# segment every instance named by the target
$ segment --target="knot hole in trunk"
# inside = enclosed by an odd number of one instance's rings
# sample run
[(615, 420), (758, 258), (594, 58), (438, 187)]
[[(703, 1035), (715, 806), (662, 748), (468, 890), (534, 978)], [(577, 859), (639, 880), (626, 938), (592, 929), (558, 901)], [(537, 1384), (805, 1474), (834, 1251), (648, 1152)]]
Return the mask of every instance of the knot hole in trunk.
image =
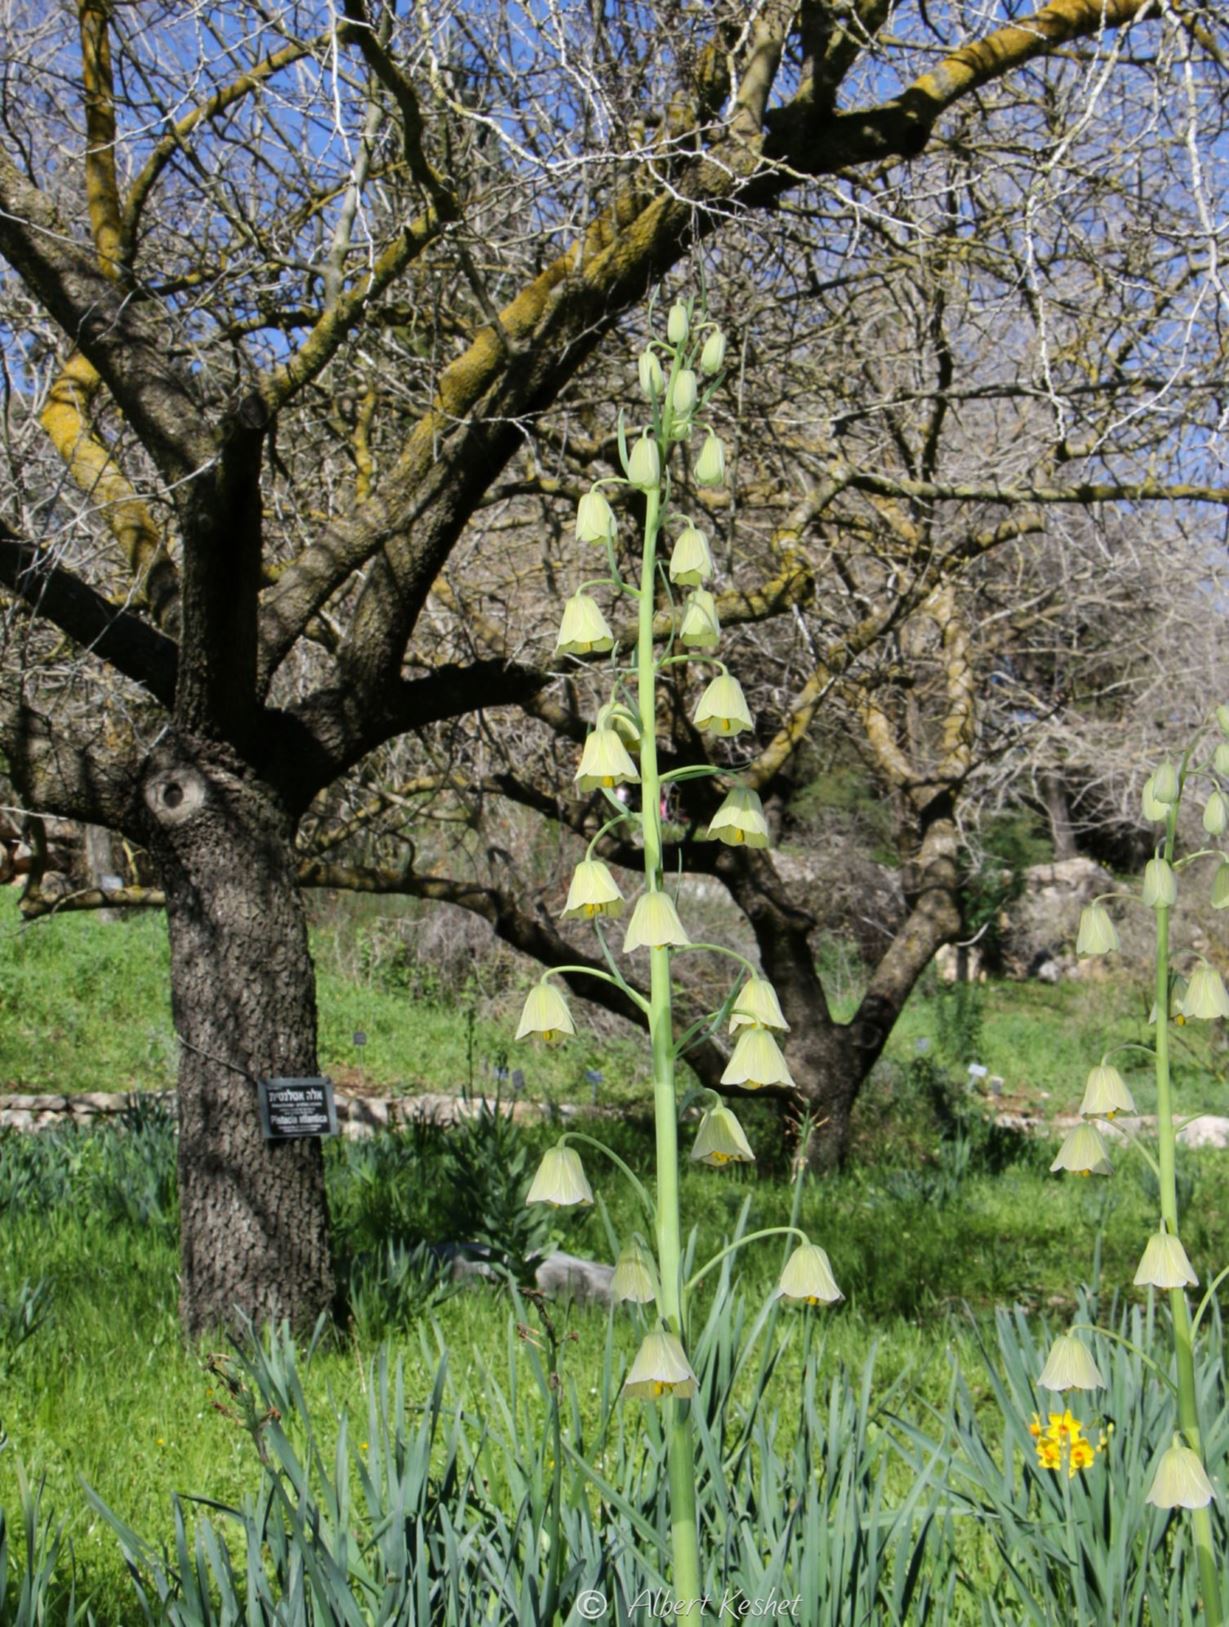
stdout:
[(184, 823), (198, 811), (205, 801), (206, 787), (203, 777), (193, 768), (186, 766), (162, 770), (147, 780), (144, 790), (144, 797), (149, 810), (162, 826), (175, 826)]

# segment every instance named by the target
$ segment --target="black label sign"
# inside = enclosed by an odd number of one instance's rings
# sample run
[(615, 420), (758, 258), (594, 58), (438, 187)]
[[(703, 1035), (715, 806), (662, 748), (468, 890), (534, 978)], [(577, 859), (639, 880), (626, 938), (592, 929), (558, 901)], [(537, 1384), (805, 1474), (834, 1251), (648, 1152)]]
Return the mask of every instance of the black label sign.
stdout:
[(266, 1140), (333, 1135), (337, 1133), (336, 1110), (332, 1080), (322, 1078), (276, 1078), (258, 1081), (259, 1107), (263, 1134)]

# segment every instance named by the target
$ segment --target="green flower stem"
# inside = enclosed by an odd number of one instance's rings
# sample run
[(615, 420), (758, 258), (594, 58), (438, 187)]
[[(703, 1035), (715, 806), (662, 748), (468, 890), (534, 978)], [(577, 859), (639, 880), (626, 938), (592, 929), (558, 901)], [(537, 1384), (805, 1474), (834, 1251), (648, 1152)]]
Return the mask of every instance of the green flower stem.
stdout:
[(1176, 1396), (1177, 1388), (1174, 1382), (1163, 1369), (1130, 1339), (1098, 1324), (1072, 1324), (1071, 1332), (1086, 1331), (1096, 1333), (1107, 1339), (1120, 1344), (1137, 1356), (1170, 1391)]
[[(666, 1326), (685, 1340), (680, 1284), (682, 1255), (670, 952), (666, 947), (650, 948), (649, 1024), (653, 1075), (657, 1178), (656, 1232), (661, 1312)], [(661, 489), (647, 490), (638, 633), (637, 664), (638, 707), (641, 724), (640, 757), (643, 848), (646, 883), (650, 891), (660, 891), (663, 885), (659, 779), (655, 731), (657, 673), (654, 656), (653, 633), (657, 538), (661, 521)], [(675, 1398), (666, 1402), (666, 1419), (674, 1592), (678, 1602), (689, 1603), (704, 1597), (700, 1574), (695, 1477), (695, 1454), (689, 1402)], [(668, 451), (668, 410), (663, 412), (662, 452)]]
[(630, 816), (626, 810), (622, 810), (621, 812), (605, 822), (597, 831), (588, 843), (586, 851), (586, 860), (592, 859), (595, 846), (609, 831), (628, 820)]
[(651, 1004), (619, 976), (585, 965), (564, 965), (566, 966), (550, 967), (543, 975), (543, 980), (549, 976), (571, 974), (589, 976), (611, 984), (621, 989), (648, 1016)]
[[(1169, 907), (1156, 909), (1156, 1078), (1160, 1200), (1161, 1216), (1170, 1234), (1179, 1236), (1176, 1184), (1175, 1132), (1169, 1060)], [(1185, 1292), (1179, 1288), (1169, 1290), (1173, 1326), (1178, 1385), (1178, 1418), (1185, 1439), (1190, 1449), (1201, 1452), (1193, 1347), (1193, 1329)], [(1223, 1622), (1219, 1572), (1216, 1564), (1210, 1512), (1206, 1506), (1192, 1511), (1195, 1542), (1205, 1617), (1211, 1627), (1220, 1627)], [(1169, 813), (1163, 856), (1172, 863), (1178, 807), (1176, 801)]]
[(750, 1242), (770, 1236), (785, 1235), (796, 1236), (806, 1243), (808, 1235), (799, 1227), (791, 1225), (760, 1229), (737, 1239), (708, 1260), (687, 1282), (684, 1287), (684, 1295), (688, 1295), (709, 1272), (724, 1259)]
[(725, 946), (707, 942), (693, 942), (678, 953), (687, 953), (699, 951), (704, 951), (717, 954), (738, 961), (753, 978), (756, 974), (756, 969), (753, 963), (741, 954)]
[(580, 1142), (601, 1152), (622, 1172), (637, 1193), (651, 1226), (655, 1220), (655, 1210), (651, 1197), (639, 1179), (622, 1158), (602, 1142), (584, 1133), (576, 1131), (566, 1131), (560, 1138), (560, 1144), (571, 1142)]
[(1197, 1331), (1200, 1323), (1209, 1306), (1218, 1287), (1229, 1275), (1229, 1266), (1226, 1266), (1211, 1282), (1201, 1300), (1193, 1320), (1193, 1333)]

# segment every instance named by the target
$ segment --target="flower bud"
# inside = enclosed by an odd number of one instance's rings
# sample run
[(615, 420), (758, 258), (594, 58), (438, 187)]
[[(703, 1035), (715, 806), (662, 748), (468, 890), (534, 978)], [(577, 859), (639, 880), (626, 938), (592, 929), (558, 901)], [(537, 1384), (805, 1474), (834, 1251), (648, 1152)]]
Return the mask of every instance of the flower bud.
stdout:
[(1215, 772), (1220, 775), (1229, 777), (1229, 742), (1217, 745), (1213, 757), (1213, 765)]
[(714, 595), (701, 587), (690, 594), (679, 625), (678, 641), (686, 649), (711, 650), (717, 648), (720, 638), (720, 628)]
[(1169, 811), (1168, 805), (1157, 798), (1155, 794), (1155, 777), (1149, 777), (1144, 784), (1141, 795), (1141, 809), (1143, 817), (1148, 823), (1166, 823)]
[(836, 1283), (826, 1251), (818, 1246), (805, 1241), (792, 1252), (783, 1269), (774, 1296), (813, 1306), (838, 1302), (844, 1297)]
[(652, 1263), (644, 1248), (637, 1242), (633, 1242), (620, 1252), (611, 1281), (611, 1298), (616, 1302), (649, 1303), (657, 1297)]
[(1160, 857), (1147, 861), (1142, 892), (1142, 901), (1146, 907), (1157, 909), (1172, 907), (1176, 900), (1176, 877), (1168, 861)]
[(729, 1023), (729, 1030), (732, 1034), (747, 1026), (759, 1027), (781, 1032), (789, 1032), (789, 1025), (783, 1015), (775, 989), (767, 979), (753, 976), (743, 985), (734, 1002)]
[(581, 590), (566, 601), (557, 638), (556, 652), (560, 654), (584, 655), (591, 653), (606, 653), (614, 647), (614, 636), (597, 602), (589, 595)]
[(1177, 800), (1179, 792), (1178, 772), (1172, 762), (1166, 761), (1160, 764), (1152, 776), (1153, 795), (1156, 801), (1168, 806)]
[(1105, 1387), (1105, 1380), (1091, 1355), (1081, 1341), (1073, 1335), (1060, 1335), (1054, 1342), (1042, 1372), (1037, 1381), (1041, 1387), (1060, 1392), (1072, 1388), (1086, 1390)]
[(564, 920), (592, 919), (598, 916), (619, 916), (624, 908), (625, 900), (607, 865), (600, 860), (588, 859), (576, 864), (565, 906), (560, 918)]
[(731, 1162), (755, 1163), (755, 1156), (734, 1113), (724, 1106), (716, 1106), (704, 1112), (690, 1155), (691, 1159), (715, 1167), (721, 1167)]
[(664, 891), (645, 892), (637, 901), (624, 938), (624, 953), (630, 953), (641, 948), (658, 948), (672, 945), (683, 947), (691, 942), (682, 924), (672, 899)]
[(735, 787), (728, 794), (713, 816), (703, 839), (720, 841), (728, 845), (742, 845), (755, 849), (769, 846), (768, 824), (759, 795), (749, 788)]
[(1136, 1110), (1133, 1098), (1118, 1069), (1104, 1062), (1090, 1070), (1079, 1112), (1082, 1117), (1102, 1117), (1111, 1118), (1119, 1111), (1132, 1113)]
[(594, 1204), (594, 1197), (578, 1153), (572, 1148), (561, 1143), (545, 1152), (526, 1196), (525, 1204), (543, 1203), (556, 1207)]
[[(707, 376), (712, 377), (720, 372), (724, 364), (726, 349), (726, 338), (720, 329), (713, 329), (708, 335), (702, 348), (700, 360), (700, 369)], [(1229, 735), (1229, 728), (1225, 731)]]
[(1218, 789), (1211, 793), (1204, 807), (1202, 821), (1204, 830), (1215, 839), (1221, 837), (1229, 826), (1229, 804)]
[(1092, 1124), (1084, 1123), (1072, 1130), (1065, 1139), (1055, 1159), (1049, 1168), (1051, 1172), (1067, 1171), (1084, 1176), (1093, 1174), (1108, 1175), (1112, 1173), (1106, 1144), (1099, 1131)]
[(707, 538), (704, 532), (688, 524), (679, 535), (675, 543), (668, 568), (671, 581), (682, 586), (700, 587), (713, 574), (713, 563)]
[(658, 1399), (670, 1396), (688, 1398), (695, 1395), (698, 1388), (698, 1380), (688, 1361), (678, 1336), (667, 1329), (648, 1333), (645, 1337), (624, 1383), (622, 1393), (624, 1397), (643, 1399)]
[(724, 484), (725, 474), (725, 455), (722, 443), (715, 433), (709, 430), (695, 465), (694, 473), (697, 484), (703, 486), (716, 487)]
[(616, 524), (614, 515), (605, 496), (598, 489), (592, 489), (579, 500), (575, 528), (575, 533), (578, 541), (589, 543), (613, 543), (616, 536)]
[(515, 1038), (520, 1040), (536, 1034), (549, 1044), (557, 1043), (566, 1035), (575, 1035), (574, 1024), (563, 996), (551, 982), (543, 981), (535, 985), (526, 998)]
[(1211, 904), (1214, 909), (1223, 909), (1229, 907), (1229, 861), (1223, 861), (1218, 867), (1214, 877), (1211, 894)]
[(1214, 1490), (1198, 1454), (1185, 1445), (1175, 1433), (1172, 1445), (1162, 1454), (1153, 1482), (1145, 1501), (1155, 1507), (1168, 1510), (1177, 1507), (1195, 1509), (1206, 1506), (1213, 1500)]
[(575, 776), (579, 789), (584, 792), (605, 788), (609, 789), (621, 784), (639, 782), (639, 774), (620, 736), (613, 727), (595, 729), (586, 737), (580, 766)]
[(685, 303), (680, 301), (673, 304), (668, 315), (667, 326), (667, 336), (670, 344), (677, 347), (685, 342), (691, 329), (688, 309)]
[(640, 390), (647, 400), (651, 401), (662, 396), (665, 388), (664, 374), (657, 355), (652, 348), (646, 348), (641, 354), (638, 360), (638, 367)]
[(634, 445), (630, 454), (627, 473), (630, 484), (642, 490), (654, 489), (660, 484), (661, 474), (660, 456), (655, 438), (647, 432)]
[(733, 735), (753, 728), (753, 721), (740, 685), (730, 674), (721, 673), (709, 683), (693, 714), (693, 721), (701, 731), (724, 735)]
[(1222, 704), (1216, 708), (1215, 717), (1222, 734), (1229, 738), (1229, 705)]
[(1191, 974), (1180, 1008), (1182, 1015), (1189, 1019), (1210, 1020), (1229, 1017), (1229, 995), (1219, 974), (1214, 967), (1202, 961)]
[[(1186, 978), (1176, 974), (1171, 976), (1170, 982), (1168, 1008), (1168, 1018), (1180, 1025), (1184, 1024), (1186, 1019), (1182, 1008), (1187, 995), (1188, 983)], [(1154, 1026), (1157, 1021), (1157, 1005), (1153, 1000), (1148, 1017), (1148, 1026)]]
[(1120, 949), (1120, 943), (1117, 931), (1105, 907), (1097, 902), (1084, 907), (1081, 913), (1076, 949), (1077, 956), (1084, 957), (1101, 955)]
[(692, 369), (681, 369), (676, 374), (671, 388), (670, 399), (671, 409), (675, 419), (688, 420), (695, 407), (698, 392), (696, 374)]
[(740, 1030), (733, 1054), (721, 1077), (721, 1084), (737, 1085), (753, 1090), (772, 1085), (795, 1086), (784, 1056), (769, 1030), (761, 1027), (749, 1026)]
[(1153, 1286), (1164, 1290), (1198, 1286), (1198, 1279), (1192, 1268), (1180, 1239), (1163, 1230), (1152, 1235), (1148, 1241), (1133, 1280), (1135, 1286)]

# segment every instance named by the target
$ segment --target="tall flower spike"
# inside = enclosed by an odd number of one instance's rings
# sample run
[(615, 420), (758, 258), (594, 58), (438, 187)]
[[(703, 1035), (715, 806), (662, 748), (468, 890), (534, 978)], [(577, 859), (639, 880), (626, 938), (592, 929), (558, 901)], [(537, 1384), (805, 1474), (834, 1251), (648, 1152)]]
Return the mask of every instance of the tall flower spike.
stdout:
[(774, 987), (767, 979), (753, 976), (748, 979), (736, 997), (729, 1022), (729, 1032), (734, 1033), (745, 1027), (759, 1027), (781, 1032), (789, 1032), (789, 1025), (783, 1015)]
[(669, 565), (670, 580), (680, 586), (699, 587), (712, 576), (714, 567), (706, 534), (689, 523), (679, 535), (674, 545)]
[(774, 1085), (794, 1086), (785, 1058), (771, 1033), (763, 1027), (744, 1027), (739, 1033), (734, 1052), (721, 1077), (721, 1083), (740, 1086), (752, 1090)]
[(611, 1299), (616, 1302), (649, 1303), (657, 1297), (652, 1263), (645, 1250), (639, 1242), (634, 1241), (620, 1251), (611, 1280)]
[(588, 859), (578, 863), (574, 869), (565, 906), (560, 918), (564, 920), (592, 919), (599, 916), (615, 917), (621, 914), (625, 906), (625, 899), (607, 865), (602, 860)]
[(646, 1334), (623, 1386), (622, 1396), (640, 1399), (658, 1399), (671, 1396), (682, 1398), (694, 1396), (698, 1387), (698, 1380), (688, 1361), (678, 1336), (665, 1329)]
[(699, 587), (690, 594), (679, 625), (678, 636), (679, 643), (687, 649), (713, 650), (717, 647), (720, 637), (720, 628), (714, 595)]
[(1135, 1113), (1134, 1099), (1116, 1067), (1103, 1062), (1090, 1070), (1079, 1112), (1082, 1117), (1112, 1117), (1119, 1112)]
[(1197, 1509), (1208, 1505), (1213, 1500), (1214, 1490), (1198, 1454), (1184, 1444), (1176, 1433), (1172, 1444), (1162, 1455), (1151, 1487), (1144, 1501), (1158, 1508), (1166, 1510), (1178, 1507)]
[(1165, 1290), (1198, 1286), (1198, 1281), (1185, 1250), (1179, 1238), (1163, 1230), (1154, 1234), (1149, 1238), (1133, 1280), (1135, 1286), (1153, 1286)]
[(1037, 1381), (1041, 1387), (1060, 1392), (1072, 1388), (1086, 1390), (1105, 1387), (1105, 1380), (1091, 1355), (1081, 1341), (1073, 1335), (1061, 1335), (1055, 1339), (1042, 1372)]
[(581, 590), (566, 601), (556, 644), (557, 653), (577, 655), (609, 652), (614, 646), (614, 636), (597, 601)]
[(555, 1207), (566, 1207), (593, 1204), (594, 1198), (579, 1156), (571, 1147), (560, 1144), (547, 1150), (543, 1157), (526, 1196), (525, 1205), (543, 1203)]
[(520, 1040), (535, 1034), (549, 1044), (560, 1042), (563, 1037), (575, 1034), (574, 1024), (565, 1000), (551, 982), (540, 982), (527, 994), (515, 1039)]
[(844, 1297), (835, 1281), (828, 1256), (822, 1248), (805, 1241), (795, 1249), (784, 1266), (774, 1297), (787, 1299), (812, 1306), (837, 1302)]
[(699, 486), (714, 487), (722, 485), (725, 478), (725, 459), (723, 443), (711, 429), (707, 435), (695, 465), (695, 480)]
[(1161, 856), (1147, 861), (1142, 890), (1142, 901), (1146, 907), (1156, 909), (1173, 907), (1177, 895), (1176, 878), (1170, 864)]
[(580, 497), (575, 526), (577, 540), (586, 543), (614, 543), (616, 536), (616, 521), (612, 510), (606, 498), (601, 491), (594, 488)]
[(1106, 1143), (1098, 1130), (1092, 1124), (1084, 1123), (1072, 1130), (1065, 1139), (1056, 1158), (1050, 1167), (1051, 1172), (1066, 1171), (1082, 1175), (1108, 1175), (1112, 1173)]
[(1189, 1019), (1212, 1020), (1229, 1017), (1229, 995), (1218, 971), (1206, 962), (1201, 962), (1192, 972), (1180, 1006), (1182, 1015)]
[(612, 788), (624, 783), (639, 783), (639, 773), (619, 734), (612, 727), (596, 729), (587, 736), (583, 749), (581, 763), (575, 776), (579, 789), (586, 792), (606, 788)]
[(721, 1167), (732, 1162), (755, 1163), (755, 1155), (733, 1111), (719, 1104), (707, 1110), (702, 1117), (690, 1154), (690, 1159), (715, 1167)]
[(703, 839), (718, 840), (729, 845), (742, 845), (752, 848), (762, 849), (769, 845), (769, 831), (761, 800), (756, 792), (748, 788), (735, 787), (727, 795), (711, 820)]
[(700, 699), (693, 716), (693, 721), (702, 731), (729, 736), (753, 729), (753, 721), (740, 685), (729, 673), (721, 673), (710, 682)]
[(654, 948), (670, 946), (686, 947), (691, 941), (682, 924), (672, 899), (665, 892), (645, 892), (637, 901), (624, 938), (624, 952), (629, 953), (641, 948)]
[(1101, 955), (1120, 949), (1120, 941), (1115, 925), (1104, 906), (1095, 902), (1082, 909), (1076, 946), (1077, 956), (1084, 957)]

